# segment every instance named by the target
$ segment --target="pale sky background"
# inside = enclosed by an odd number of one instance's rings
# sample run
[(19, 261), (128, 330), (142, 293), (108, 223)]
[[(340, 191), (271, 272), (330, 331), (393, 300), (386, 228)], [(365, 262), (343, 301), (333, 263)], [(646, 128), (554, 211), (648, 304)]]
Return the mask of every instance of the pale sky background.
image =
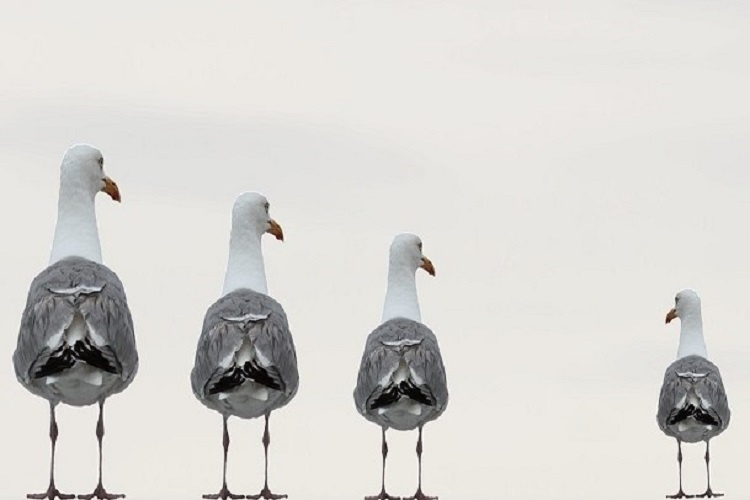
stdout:
[[(425, 428), (424, 490), (443, 499), (658, 499), (677, 490), (676, 443), (659, 432), (654, 417), (663, 371), (676, 355), (679, 324), (663, 325), (676, 291), (689, 286), (701, 293), (708, 352), (723, 372), (734, 416), (729, 430), (712, 443), (713, 484), (730, 499), (750, 498), (746, 450), (750, 437), (750, 240), (746, 221), (750, 208), (750, 58), (750, 5), (745, 1), (461, 1), (348, 2), (15, 2), (0, 17), (0, 202), (3, 236), (0, 335), (2, 425), (0, 429), (0, 498), (19, 498), (48, 486), (48, 405), (16, 382), (11, 361), (29, 282), (47, 263), (56, 213), (59, 164), (66, 147), (84, 141), (103, 149), (108, 174), (118, 182), (124, 199), (120, 206), (100, 196), (98, 213), (104, 260), (124, 281), (136, 328), (142, 368), (130, 388), (106, 403), (105, 484), (135, 500), (199, 498), (221, 486), (221, 416), (200, 405), (190, 391), (189, 375), (205, 309), (219, 296), (225, 269), (231, 204), (242, 190), (266, 193), (287, 238), (283, 245), (268, 237), (264, 243), (270, 292), (287, 310), (298, 351), (302, 386), (294, 402), (272, 416), (271, 488), (295, 499), (356, 499), (379, 491), (380, 430), (356, 414), (351, 395), (366, 335), (379, 323), (385, 287), (388, 245), (398, 231), (418, 233), (438, 275), (418, 274), (423, 320), (439, 335), (452, 399), (443, 417)], [(60, 408), (57, 482), (62, 491), (87, 494), (96, 483), (96, 408)], [(262, 422), (232, 419), (229, 487), (239, 493), (258, 493), (262, 484)], [(411, 495), (416, 487), (415, 433), (390, 433), (388, 484), (392, 494)], [(704, 491), (703, 446), (686, 446), (685, 482), (688, 492)]]

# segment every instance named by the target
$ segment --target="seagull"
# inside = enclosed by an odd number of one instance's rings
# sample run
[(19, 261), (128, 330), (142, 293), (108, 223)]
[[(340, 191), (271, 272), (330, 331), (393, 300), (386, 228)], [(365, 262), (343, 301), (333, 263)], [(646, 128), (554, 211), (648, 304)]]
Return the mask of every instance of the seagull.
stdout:
[[(727, 428), (731, 416), (726, 394), (718, 367), (709, 360), (703, 336), (700, 298), (694, 290), (683, 290), (676, 295), (674, 308), (669, 311), (666, 317), (667, 324), (676, 318), (681, 319), (681, 329), (677, 360), (667, 368), (661, 390), (658, 407), (657, 422), (661, 430), (668, 436), (676, 439), (678, 446), (679, 490), (675, 495), (667, 495), (667, 498), (720, 497), (724, 494), (712, 491), (710, 480), (709, 459), (709, 441)], [(707, 480), (707, 489), (702, 495), (688, 495), (684, 493), (682, 485), (682, 442), (695, 443), (705, 440), (706, 446), (705, 457)]]
[(404, 431), (418, 429), (417, 452), (419, 471), (417, 492), (404, 500), (437, 500), (422, 493), (422, 440), (423, 426), (441, 415), (449, 402), (445, 371), (436, 336), (421, 320), (415, 277), (416, 270), (422, 268), (434, 277), (435, 271), (433, 264), (422, 252), (422, 242), (418, 236), (411, 234), (400, 234), (395, 237), (391, 246), (387, 289), (381, 324), (369, 334), (362, 358), (354, 395), (355, 406), (362, 416), (382, 428), (382, 459), (381, 490), (378, 495), (365, 497), (366, 500), (401, 500), (385, 492), (385, 468), (388, 451), (386, 432), (389, 428)]
[[(207, 311), (198, 343), (191, 379), (193, 392), (200, 402), (223, 416), (223, 484), (219, 493), (203, 495), (204, 499), (280, 499), (288, 496), (273, 494), (268, 487), (268, 449), (270, 441), (269, 418), (272, 411), (285, 405), (295, 396), (298, 386), (298, 375), (296, 353), (286, 315), (281, 305), (268, 294), (261, 244), (261, 236), (268, 232), (283, 242), (282, 227), (269, 216), (269, 201), (260, 193), (243, 193), (236, 199), (233, 209), (228, 261), (223, 294)], [(236, 495), (229, 491), (226, 480), (228, 447), (230, 443), (227, 422), (230, 415), (245, 419), (265, 416), (265, 429), (262, 440), (265, 456), (265, 486), (258, 495)]]
[(115, 182), (105, 175), (103, 155), (99, 150), (89, 145), (75, 145), (67, 151), (62, 161), (57, 220), (49, 264), (31, 283), (21, 321), (17, 344), (13, 359), (16, 375), (20, 383), (32, 393), (48, 400), (50, 408), (51, 467), (49, 488), (43, 493), (26, 495), (31, 499), (73, 499), (76, 495), (59, 493), (54, 481), (55, 449), (58, 431), (54, 408), (60, 403), (76, 406), (99, 405), (99, 416), (96, 429), (99, 451), (99, 481), (93, 493), (77, 497), (86, 500), (94, 498), (105, 500), (122, 498), (126, 495), (107, 493), (102, 482), (102, 442), (104, 434), (104, 403), (108, 397), (124, 390), (132, 381), (138, 369), (138, 360), (132, 320), (123, 286), (117, 275), (103, 264), (95, 211), (95, 197), (98, 192), (104, 192), (117, 202), (121, 201), (119, 190)]

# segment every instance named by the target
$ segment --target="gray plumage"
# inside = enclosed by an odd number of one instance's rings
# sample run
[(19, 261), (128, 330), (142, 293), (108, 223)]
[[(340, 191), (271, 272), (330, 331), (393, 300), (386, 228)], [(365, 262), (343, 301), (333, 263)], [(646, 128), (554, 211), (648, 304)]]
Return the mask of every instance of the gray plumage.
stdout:
[[(132, 320), (122, 283), (114, 272), (103, 265), (80, 257), (68, 257), (50, 265), (32, 281), (22, 319), (13, 361), (17, 378), (29, 390), (55, 404), (59, 402), (78, 406), (93, 404), (123, 390), (131, 383), (138, 369), (138, 360)], [(92, 380), (98, 379), (97, 369), (79, 362), (71, 368), (50, 376), (38, 376), (40, 370), (73, 332), (74, 328), (90, 342), (96, 356), (100, 356), (109, 369), (101, 372), (100, 385), (85, 383), (86, 377)], [(73, 376), (77, 369), (80, 373)]]
[(657, 418), (658, 425), (665, 434), (685, 442), (707, 441), (724, 431), (729, 424), (731, 415), (726, 394), (718, 367), (708, 360), (700, 356), (692, 355), (677, 360), (667, 368), (660, 394)]
[[(238, 289), (222, 297), (207, 310), (197, 348), (194, 367), (191, 374), (192, 391), (204, 405), (227, 416), (232, 415), (244, 418), (254, 418), (286, 405), (296, 394), (299, 379), (296, 354), (286, 315), (281, 305), (269, 296), (246, 289)], [(235, 370), (242, 370), (243, 358), (256, 365), (265, 379), (265, 383), (255, 384), (255, 389), (267, 392), (267, 400), (260, 400), (243, 391), (254, 384), (250, 379), (238, 386), (212, 393), (212, 389)]]
[[(398, 430), (412, 430), (440, 416), (448, 404), (448, 394), (445, 371), (436, 336), (429, 328), (419, 322), (403, 318), (394, 318), (378, 326), (368, 337), (361, 363), (356, 387), (354, 391), (354, 399), (357, 410), (367, 419), (385, 428), (394, 428)], [(413, 394), (413, 399), (398, 389), (404, 382), (407, 394)]]

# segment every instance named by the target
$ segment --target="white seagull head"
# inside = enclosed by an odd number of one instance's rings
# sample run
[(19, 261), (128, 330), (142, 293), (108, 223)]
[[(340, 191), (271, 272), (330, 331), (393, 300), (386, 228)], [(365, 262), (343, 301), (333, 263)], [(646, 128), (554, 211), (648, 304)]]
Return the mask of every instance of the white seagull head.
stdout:
[(431, 261), (422, 253), (422, 241), (418, 236), (410, 233), (404, 233), (396, 236), (393, 241), (390, 248), (390, 265), (394, 267), (404, 268), (408, 269), (412, 273), (421, 268), (428, 272), (430, 275), (435, 276), (435, 270)]
[(272, 234), (278, 240), (283, 241), (284, 238), (281, 226), (274, 220), (270, 217), (270, 204), (266, 197), (259, 193), (253, 192), (247, 192), (238, 196), (234, 204), (232, 214), (233, 226), (238, 229), (245, 229), (250, 231), (257, 236), (261, 236), (265, 233)]
[(683, 319), (689, 316), (693, 316), (700, 313), (701, 309), (701, 301), (697, 293), (691, 289), (686, 289), (677, 293), (675, 297), (675, 307), (668, 312), (666, 319), (666, 323), (670, 323), (673, 319), (678, 318)]
[(120, 202), (121, 198), (117, 184), (105, 174), (103, 156), (100, 150), (90, 145), (81, 144), (73, 146), (67, 150), (61, 165), (61, 175), (63, 182), (72, 188), (82, 196), (89, 196), (93, 199), (98, 192), (105, 192), (114, 200)]

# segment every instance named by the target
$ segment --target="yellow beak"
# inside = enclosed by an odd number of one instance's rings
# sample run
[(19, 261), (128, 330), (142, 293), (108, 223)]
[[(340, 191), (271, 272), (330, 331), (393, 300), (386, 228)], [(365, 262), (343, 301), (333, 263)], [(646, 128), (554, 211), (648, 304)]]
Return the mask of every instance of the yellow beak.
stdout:
[(114, 201), (121, 202), (121, 198), (118, 186), (111, 178), (105, 177), (104, 181), (105, 185), (102, 189), (102, 191), (109, 195)]
[(284, 240), (283, 231), (281, 227), (275, 220), (271, 219), (269, 222), (270, 227), (266, 232), (271, 234), (277, 238), (275, 239), (282, 241)]
[(435, 269), (431, 261), (426, 257), (422, 257), (422, 263), (420, 267), (430, 274), (430, 275), (434, 277), (435, 275)]
[(677, 317), (677, 313), (675, 308), (673, 308), (667, 313), (666, 320), (666, 324), (668, 324)]

